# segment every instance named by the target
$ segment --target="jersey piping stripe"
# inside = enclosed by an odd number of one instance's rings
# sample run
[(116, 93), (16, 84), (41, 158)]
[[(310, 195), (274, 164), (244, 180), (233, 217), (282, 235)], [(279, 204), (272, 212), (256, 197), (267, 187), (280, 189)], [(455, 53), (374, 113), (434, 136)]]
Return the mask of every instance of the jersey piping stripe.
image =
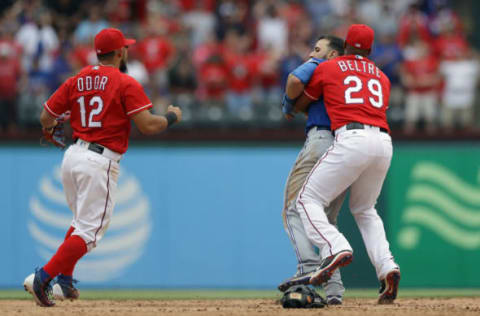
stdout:
[(106, 214), (109, 197), (109, 179), (110, 181), (109, 173), (111, 165), (111, 161), (109, 161), (109, 166), (107, 172), (107, 193), (104, 210), (101, 221), (100, 226), (95, 233), (93, 244), (96, 245), (96, 239), (97, 235), (101, 228), (102, 228), (104, 219)]
[(317, 228), (313, 223), (308, 213), (304, 204), (300, 201), (297, 201), (300, 203), (304, 210), (310, 223), (315, 230), (320, 235), (322, 239), (326, 241), (329, 247), (330, 255), (333, 255), (332, 251), (332, 247), (331, 244)]
[(299, 195), (298, 203), (299, 202), (300, 203), (304, 210), (310, 223), (315, 230), (320, 235), (322, 239), (326, 241), (329, 246), (329, 250), (331, 255), (333, 255), (332, 251), (332, 247), (331, 244), (312, 222), (310, 217), (305, 206), (301, 201), (302, 195), (309, 180), (311, 176), (315, 170), (326, 157), (328, 156), (329, 152), (333, 150), (334, 146), (333, 144), (332, 146), (317, 163), (313, 168), (307, 178), (305, 182)]
[(129, 115), (141, 110), (146, 108), (152, 105), (152, 103), (150, 103), (134, 110), (127, 112), (127, 115)]
[(289, 221), (288, 218), (288, 216), (285, 211), (285, 222), (287, 227), (288, 233), (290, 237), (293, 242), (298, 263), (299, 263), (300, 273), (303, 274), (303, 266), (302, 264), (303, 262), (300, 256), (299, 250), (297, 244), (294, 234)]
[[(285, 186), (284, 195), (284, 206), (282, 212), (282, 217), (284, 221), (284, 225), (286, 228), (288, 235), (289, 235), (294, 246), (295, 251), (297, 259), (297, 260), (300, 264), (302, 261), (300, 255), (298, 246), (289, 221), (288, 218), (287, 214), (288, 208), (288, 203), (287, 199), (288, 195), (288, 183), (290, 179), (291, 175), (291, 171), (287, 179), (287, 185)], [(303, 265), (299, 264), (300, 273), (303, 274)]]
[(48, 105), (46, 101), (44, 104), (44, 108), (52, 115), (55, 117), (59, 117), (60, 115), (51, 110)]
[(317, 100), (319, 100), (319, 98), (316, 98), (309, 94), (308, 94), (306, 90), (304, 90), (304, 94), (309, 98), (316, 101)]

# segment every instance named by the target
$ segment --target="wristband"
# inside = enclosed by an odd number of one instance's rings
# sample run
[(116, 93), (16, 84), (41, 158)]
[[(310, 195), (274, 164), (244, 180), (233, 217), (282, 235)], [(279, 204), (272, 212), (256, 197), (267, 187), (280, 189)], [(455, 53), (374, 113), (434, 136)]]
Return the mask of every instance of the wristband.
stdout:
[(167, 126), (169, 127), (174, 124), (177, 120), (178, 118), (175, 112), (170, 111), (166, 113), (165, 118), (166, 118), (168, 123)]
[(290, 114), (294, 111), (294, 107), (295, 99), (290, 99), (285, 93), (282, 102), (282, 112), (285, 114)]

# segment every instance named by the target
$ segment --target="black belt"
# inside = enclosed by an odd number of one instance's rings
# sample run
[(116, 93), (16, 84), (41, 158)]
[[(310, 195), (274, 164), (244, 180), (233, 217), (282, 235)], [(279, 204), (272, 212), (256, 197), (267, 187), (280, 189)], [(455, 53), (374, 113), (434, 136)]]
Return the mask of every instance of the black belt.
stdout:
[[(104, 147), (101, 145), (94, 143), (90, 143), (88, 147), (88, 150), (90, 150), (94, 152), (99, 154), (103, 154), (104, 150)], [(76, 143), (78, 139), (77, 137), (74, 142)]]
[(314, 126), (310, 126), (307, 130), (306, 132), (308, 133), (311, 129), (322, 130), (326, 130), (330, 131), (330, 126), (324, 126), (312, 125)]
[[(346, 125), (346, 130), (365, 129), (364, 124), (356, 122), (352, 123), (350, 123)], [(388, 130), (384, 128), (380, 127), (379, 126), (380, 132), (387, 133), (388, 135)]]

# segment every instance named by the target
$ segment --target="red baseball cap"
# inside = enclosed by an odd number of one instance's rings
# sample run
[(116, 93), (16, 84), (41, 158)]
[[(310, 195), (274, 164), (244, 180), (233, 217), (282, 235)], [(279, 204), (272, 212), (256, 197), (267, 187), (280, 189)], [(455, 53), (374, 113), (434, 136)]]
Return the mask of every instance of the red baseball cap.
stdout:
[(95, 50), (97, 54), (105, 54), (129, 45), (136, 43), (135, 39), (128, 39), (124, 37), (123, 33), (119, 30), (115, 28), (106, 28), (99, 32), (95, 37), (94, 42)]
[(374, 30), (368, 26), (363, 24), (354, 24), (349, 27), (347, 35), (345, 41), (345, 43), (357, 48), (366, 50), (371, 49), (374, 39)]

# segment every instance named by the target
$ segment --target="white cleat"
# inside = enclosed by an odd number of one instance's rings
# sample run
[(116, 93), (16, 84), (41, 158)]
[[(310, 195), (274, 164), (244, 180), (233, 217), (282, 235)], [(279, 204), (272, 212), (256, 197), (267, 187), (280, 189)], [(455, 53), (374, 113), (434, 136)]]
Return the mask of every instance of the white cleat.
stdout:
[(25, 278), (23, 285), (25, 290), (26, 291), (33, 295), (33, 284), (35, 276), (35, 274), (33, 273), (29, 275)]

